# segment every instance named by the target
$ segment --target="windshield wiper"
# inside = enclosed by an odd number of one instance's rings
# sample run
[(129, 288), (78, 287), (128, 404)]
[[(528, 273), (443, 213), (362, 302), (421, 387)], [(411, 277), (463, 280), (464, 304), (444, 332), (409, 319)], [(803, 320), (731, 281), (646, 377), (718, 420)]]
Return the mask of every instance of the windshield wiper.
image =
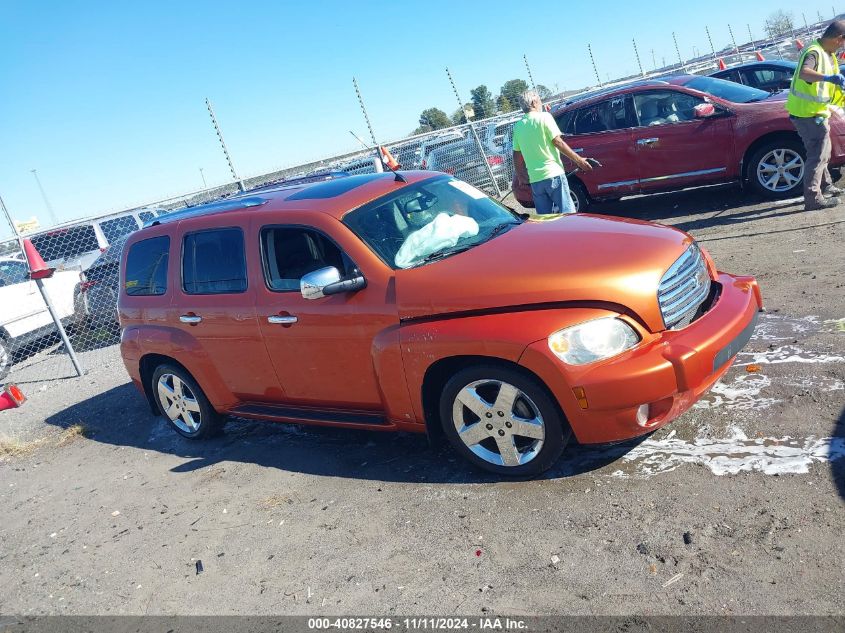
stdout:
[(490, 232), (489, 237), (491, 238), (497, 235), (510, 227), (516, 226), (520, 223), (505, 222), (494, 227)]
[(417, 265), (420, 265), (466, 251), (477, 244), (473, 244), (439, 250), (424, 257)]

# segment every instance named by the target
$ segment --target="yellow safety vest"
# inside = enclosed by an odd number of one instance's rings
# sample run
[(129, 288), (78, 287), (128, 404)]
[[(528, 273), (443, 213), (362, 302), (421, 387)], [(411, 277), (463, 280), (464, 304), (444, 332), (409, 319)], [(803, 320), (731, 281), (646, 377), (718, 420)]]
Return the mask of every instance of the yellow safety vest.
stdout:
[(822, 47), (818, 39), (804, 49), (799, 59), (797, 67), (792, 79), (786, 104), (786, 108), (790, 115), (802, 118), (809, 118), (818, 116), (829, 117), (830, 113), (829, 105), (835, 100), (841, 102), (842, 96), (838, 86), (824, 81), (819, 81), (811, 83), (801, 80), (799, 76), (807, 55), (811, 53), (816, 53), (818, 60), (817, 71), (825, 76), (839, 73), (839, 66), (835, 55), (827, 53)]

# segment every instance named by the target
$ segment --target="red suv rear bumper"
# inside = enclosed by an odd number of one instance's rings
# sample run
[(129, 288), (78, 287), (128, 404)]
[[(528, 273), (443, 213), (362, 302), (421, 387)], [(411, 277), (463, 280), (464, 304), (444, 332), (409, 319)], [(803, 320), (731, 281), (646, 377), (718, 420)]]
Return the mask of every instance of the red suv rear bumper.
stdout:
[[(672, 421), (690, 408), (729, 368), (733, 359), (752, 334), (763, 301), (755, 278), (720, 274), (721, 294), (707, 313), (684, 329), (651, 335), (638, 347), (610, 360), (579, 367), (565, 365), (551, 351), (545, 339), (528, 346), (519, 363), (539, 376), (549, 387), (561, 406), (578, 441), (582, 443), (603, 443), (620, 441), (644, 435)], [(647, 406), (647, 415), (637, 414), (643, 405)], [(576, 396), (574, 388), (583, 389), (583, 397)]]

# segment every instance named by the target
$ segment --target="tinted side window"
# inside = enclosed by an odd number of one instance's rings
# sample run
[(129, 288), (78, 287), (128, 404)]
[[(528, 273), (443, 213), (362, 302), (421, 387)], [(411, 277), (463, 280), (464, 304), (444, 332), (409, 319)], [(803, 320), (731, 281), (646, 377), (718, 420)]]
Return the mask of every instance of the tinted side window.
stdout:
[(683, 92), (667, 91), (655, 91), (635, 94), (633, 98), (640, 125), (645, 126), (650, 126), (682, 122), (694, 120), (694, 107), (704, 102), (703, 100)]
[(26, 264), (22, 262), (12, 261), (2, 261), (0, 264), (0, 287), (22, 283), (28, 280), (28, 269)]
[(571, 124), (573, 128), (572, 134), (585, 134), (623, 129), (629, 126), (625, 96), (611, 99), (577, 110)]
[(300, 287), (300, 280), (306, 274), (325, 267), (332, 266), (338, 269), (342, 277), (350, 276), (354, 268), (350, 259), (329, 239), (317, 231), (301, 228), (268, 227), (262, 230), (261, 235), (263, 265), (267, 284), (274, 291), (298, 291)]
[(38, 252), (46, 262), (76, 257), (81, 254), (98, 250), (100, 246), (93, 225), (87, 224), (43, 233), (32, 237), (32, 242)]
[(247, 286), (243, 231), (237, 228), (227, 228), (187, 234), (184, 239), (182, 267), (183, 289), (188, 294), (211, 294), (240, 293), (245, 291)]
[(162, 236), (137, 242), (131, 246), (127, 257), (124, 287), (127, 295), (134, 296), (163, 295), (167, 290), (167, 277), (170, 241), (170, 237)]
[(100, 226), (106, 239), (109, 243), (121, 237), (129, 234), (135, 231), (139, 228), (134, 216), (122, 216), (124, 217), (115, 218), (101, 222)]
[(573, 128), (573, 124), (576, 112), (577, 111), (568, 111), (555, 118), (559, 128), (564, 135), (569, 135), (574, 134)]

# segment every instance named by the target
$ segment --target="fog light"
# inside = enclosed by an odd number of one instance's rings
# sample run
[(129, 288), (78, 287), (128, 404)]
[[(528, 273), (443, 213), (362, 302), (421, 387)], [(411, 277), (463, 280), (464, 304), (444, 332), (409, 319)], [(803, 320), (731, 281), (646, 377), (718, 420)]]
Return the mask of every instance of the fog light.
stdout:
[(636, 415), (636, 420), (639, 425), (645, 427), (649, 420), (649, 404), (643, 404), (638, 407)]

